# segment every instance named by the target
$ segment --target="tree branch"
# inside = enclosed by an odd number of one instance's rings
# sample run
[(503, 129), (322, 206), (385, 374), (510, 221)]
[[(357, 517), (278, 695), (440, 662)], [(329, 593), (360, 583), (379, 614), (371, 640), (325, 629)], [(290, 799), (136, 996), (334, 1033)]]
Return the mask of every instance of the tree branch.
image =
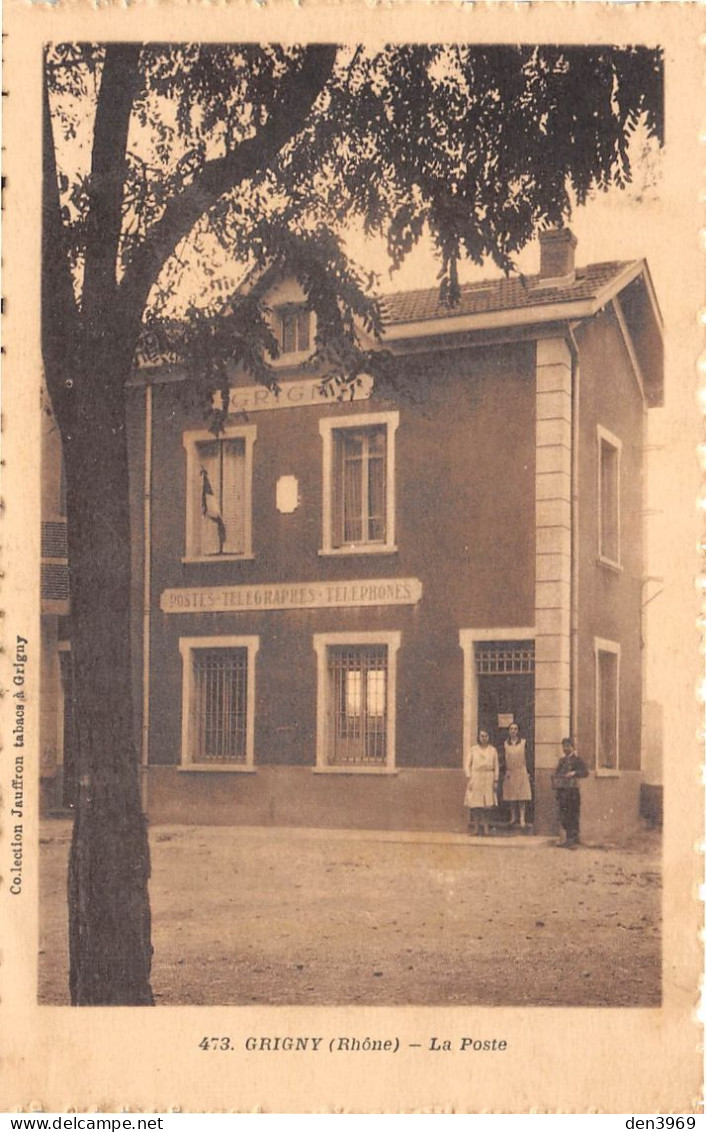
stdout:
[(301, 130), (315, 102), (331, 75), (337, 52), (336, 45), (313, 45), (307, 48), (301, 69), (283, 84), (280, 98), (264, 125), (255, 136), (241, 143), (237, 149), (223, 157), (206, 162), (193, 181), (169, 202), (161, 218), (153, 227), (127, 267), (118, 288), (126, 324), (141, 318), (149, 292), (164, 264), (183, 237), (187, 235), (199, 218), (227, 192), (242, 182), (268, 169), (281, 149)]
[(131, 112), (140, 81), (139, 59), (141, 46), (134, 43), (119, 43), (107, 45), (102, 71), (94, 128), (89, 196), (88, 230), (86, 240), (83, 291), (83, 308), (88, 331), (100, 334), (104, 328), (107, 315), (114, 308), (117, 287), (116, 268), (122, 224), (122, 206), (126, 169), (126, 151)]
[(48, 81), (45, 74), (43, 86), (43, 121), (42, 125), (43, 167), (42, 264), (41, 291), (41, 338), (46, 383), (54, 410), (61, 426), (67, 391), (64, 380), (73, 348), (77, 339), (77, 309), (70, 266), (64, 240), (54, 142), (49, 101)]

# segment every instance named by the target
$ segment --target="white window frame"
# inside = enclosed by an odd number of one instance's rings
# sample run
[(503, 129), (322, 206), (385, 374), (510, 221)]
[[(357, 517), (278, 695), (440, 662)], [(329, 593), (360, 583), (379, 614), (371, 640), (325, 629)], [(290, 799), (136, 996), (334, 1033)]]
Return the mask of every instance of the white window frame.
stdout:
[[(620, 777), (620, 672), (621, 648), (620, 644), (614, 641), (596, 637), (594, 641), (594, 677), (595, 695), (594, 699), (595, 717), (595, 776), (600, 777)], [(608, 653), (616, 656), (616, 708), (615, 741), (616, 762), (614, 767), (601, 767), (599, 761), (600, 731), (601, 727), (600, 710), (600, 699), (599, 658), (602, 653)]]
[[(253, 450), (257, 437), (257, 428), (254, 424), (236, 427), (229, 426), (217, 435), (207, 430), (190, 431), (183, 433), (183, 445), (186, 451), (185, 536), (185, 553), (181, 560), (184, 563), (207, 563), (248, 560), (254, 558), (252, 547), (252, 500)], [(224, 441), (243, 439), (245, 446), (245, 466), (244, 477), (245, 487), (244, 510), (244, 550), (240, 553), (225, 553), (221, 555), (198, 555), (194, 549), (195, 540), (194, 521), (197, 499), (201, 492), (198, 471), (198, 445), (205, 442)]]
[[(399, 423), (399, 411), (354, 414), (338, 417), (327, 417), (319, 420), (319, 430), (323, 442), (322, 545), (319, 554), (323, 556), (340, 556), (396, 553), (395, 478), (395, 438)], [(353, 544), (338, 546), (333, 545), (333, 518), (334, 432), (347, 429), (356, 430), (381, 426), (386, 427), (386, 542)]]
[(536, 631), (535, 627), (502, 627), (500, 628), (466, 628), (459, 630), (459, 643), (463, 653), (463, 722), (462, 765), (466, 765), (471, 747), (477, 743), (478, 721), (478, 681), (475, 662), (475, 642), (528, 640), (535, 644)]
[[(316, 313), (308, 307), (305, 302), (292, 301), (280, 303), (274, 306), (270, 318), (271, 329), (280, 346), (280, 353), (278, 357), (269, 359), (269, 364), (274, 367), (283, 368), (299, 366), (312, 358), (316, 348), (317, 318)], [(309, 346), (307, 350), (284, 353), (282, 348), (283, 344), (282, 319), (283, 314), (295, 310), (309, 312)]]
[[(256, 680), (255, 659), (259, 649), (259, 636), (210, 636), (206, 637), (183, 637), (179, 639), (179, 649), (182, 659), (182, 698), (181, 763), (178, 769), (183, 772), (255, 773), (254, 731), (255, 719), (255, 684)], [(192, 745), (191, 741), (193, 690), (193, 652), (202, 649), (219, 649), (243, 648), (247, 650), (246, 754), (245, 763), (196, 763), (191, 758)]]
[[(621, 467), (622, 441), (611, 432), (599, 424), (597, 430), (597, 486), (598, 498), (597, 517), (598, 561), (602, 564), (615, 570), (621, 570), (621, 495)], [(617, 558), (614, 558), (604, 553), (604, 525), (602, 475), (603, 447), (604, 444), (612, 448), (616, 454), (617, 469), (616, 474), (616, 525)]]
[[(314, 634), (313, 645), (317, 659), (317, 715), (316, 738), (316, 765), (313, 773), (385, 775), (397, 773), (395, 762), (396, 752), (397, 654), (401, 641), (401, 631), (377, 632), (343, 632)], [(343, 646), (355, 647), (359, 645), (387, 645), (387, 676), (386, 699), (387, 705), (386, 766), (330, 766), (327, 761), (328, 741), (328, 704), (329, 686), (328, 651), (330, 647)]]

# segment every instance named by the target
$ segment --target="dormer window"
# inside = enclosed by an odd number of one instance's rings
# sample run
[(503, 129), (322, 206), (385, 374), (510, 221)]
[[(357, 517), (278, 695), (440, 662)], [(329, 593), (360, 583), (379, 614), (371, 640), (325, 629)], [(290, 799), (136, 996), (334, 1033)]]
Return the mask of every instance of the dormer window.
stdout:
[(312, 336), (311, 319), (313, 313), (306, 307), (302, 305), (288, 305), (275, 309), (275, 330), (279, 344), (281, 358), (290, 357), (296, 355), (308, 354), (311, 350)]

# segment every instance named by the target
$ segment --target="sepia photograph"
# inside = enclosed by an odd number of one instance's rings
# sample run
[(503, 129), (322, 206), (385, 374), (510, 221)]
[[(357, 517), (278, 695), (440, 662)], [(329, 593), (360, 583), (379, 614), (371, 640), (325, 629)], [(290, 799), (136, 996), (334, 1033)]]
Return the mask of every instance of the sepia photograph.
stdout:
[[(647, 566), (649, 417), (664, 401), (662, 318), (644, 230), (630, 246), (577, 240), (570, 215), (591, 212), (593, 196), (659, 195), (664, 60), (658, 48), (410, 45), (371, 50), (361, 46), (72, 44), (46, 48), (43, 331), (44, 335), (42, 801), (46, 809), (41, 1000), (81, 1004), (208, 1003), (651, 1005), (660, 1003), (660, 704), (647, 691), (647, 611), (661, 584)], [(68, 920), (63, 880), (70, 837)], [(526, 248), (535, 252), (532, 271), (517, 265)], [(147, 886), (152, 858), (151, 932)]]
[[(699, 743), (698, 464), (692, 445), (696, 379), (677, 349), (693, 345), (703, 281), (674, 206), (674, 96), (681, 66), (671, 38), (645, 16), (582, 36), (565, 12), (552, 36), (527, 24), (437, 25), (355, 23), (352, 4), (340, 21), (277, 22), (276, 11), (216, 21), (200, 35), (188, 12), (167, 31), (112, 12), (63, 23), (60, 12), (32, 12), (38, 226), (28, 257), (36, 274), (38, 363), (32, 377), (33, 508), (12, 530), (30, 527), (37, 565), (14, 565), (36, 613), (5, 624), (11, 674), (7, 901), (34, 901), (35, 928), (22, 934), (33, 1012), (60, 1046), (114, 1018), (123, 1093), (103, 1081), (94, 1103), (132, 1102), (126, 1035), (169, 1033), (180, 1047), (170, 1080), (193, 1064), (224, 1075), (226, 1050), (244, 1059), (363, 1055), (403, 1055), (407, 1074), (439, 1051), (512, 1076), (533, 1032), (548, 1051), (554, 1024), (604, 1043), (614, 1019), (657, 1047), (675, 1027), (696, 1058), (696, 1028), (683, 1028), (697, 993), (671, 940), (685, 930), (689, 962), (698, 951), (696, 906), (676, 905), (674, 876), (695, 895)], [(525, 1111), (538, 1102), (519, 1074), (504, 1111)], [(680, 819), (669, 775), (688, 799)], [(283, 1103), (307, 1111), (298, 1085)], [(398, 1112), (419, 1103), (398, 1093)]]

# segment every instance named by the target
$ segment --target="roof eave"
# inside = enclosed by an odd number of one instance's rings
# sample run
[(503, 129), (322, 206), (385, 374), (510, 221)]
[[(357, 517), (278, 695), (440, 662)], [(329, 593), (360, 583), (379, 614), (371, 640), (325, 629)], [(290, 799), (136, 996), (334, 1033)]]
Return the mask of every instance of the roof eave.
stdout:
[[(653, 332), (661, 344), (663, 336), (663, 321), (650, 274), (645, 259), (629, 262), (591, 298), (456, 316), (452, 315), (396, 323), (385, 328), (382, 339), (383, 343), (411, 343), (427, 337), (450, 337), (484, 331), (501, 331), (505, 329), (576, 322), (593, 317), (639, 278), (643, 283)], [(660, 351), (653, 351), (653, 357), (642, 362), (645, 398), (649, 406), (654, 407), (663, 404), (663, 369)]]
[(384, 328), (382, 342), (417, 339), (433, 335), (439, 336), (476, 331), (502, 329), (532, 324), (554, 322), (585, 318), (595, 314), (597, 309), (592, 299), (563, 303), (555, 303), (498, 311), (490, 311), (467, 315), (399, 322)]
[(389, 341), (433, 335), (449, 334), (539, 323), (572, 320), (593, 316), (635, 279), (643, 273), (658, 324), (662, 326), (661, 316), (646, 262), (642, 259), (629, 262), (606, 284), (592, 296), (585, 299), (562, 301), (463, 315), (453, 315), (395, 322), (384, 329), (383, 338)]

